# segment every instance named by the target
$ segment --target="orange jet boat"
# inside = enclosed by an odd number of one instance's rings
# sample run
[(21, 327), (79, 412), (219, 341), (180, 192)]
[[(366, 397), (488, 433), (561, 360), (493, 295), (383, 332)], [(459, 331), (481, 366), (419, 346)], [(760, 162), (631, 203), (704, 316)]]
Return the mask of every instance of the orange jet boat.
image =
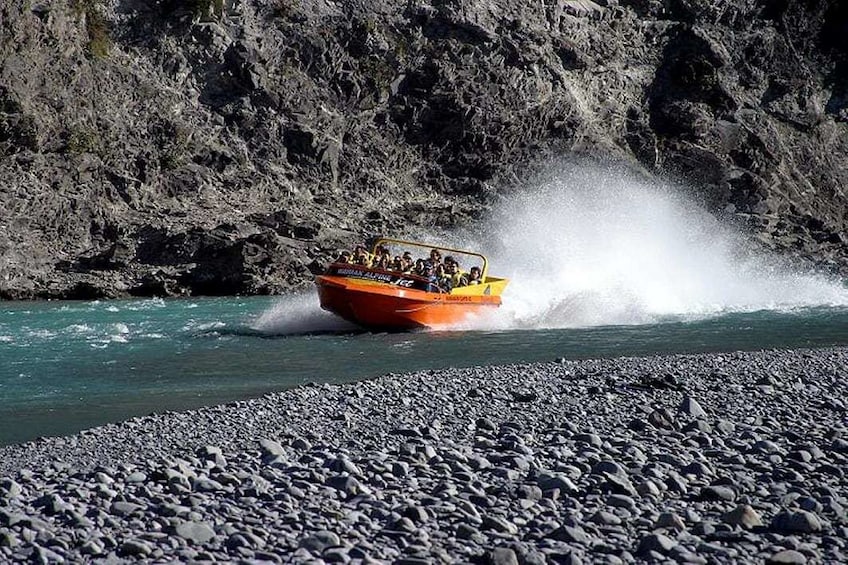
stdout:
[(330, 265), (324, 274), (317, 276), (315, 280), (322, 308), (365, 328), (384, 330), (435, 329), (453, 326), (483, 312), (490, 311), (501, 305), (501, 295), (508, 283), (508, 279), (488, 276), (488, 260), (480, 253), (396, 239), (378, 239), (372, 251), (372, 257), (376, 256), (379, 249), (390, 246), (403, 251), (414, 250), (427, 255), (432, 249), (462, 257), (462, 262), (478, 260), (481, 274), (478, 283), (459, 286), (446, 290), (440, 288), (430, 279), (414, 274), (360, 264), (337, 262)]

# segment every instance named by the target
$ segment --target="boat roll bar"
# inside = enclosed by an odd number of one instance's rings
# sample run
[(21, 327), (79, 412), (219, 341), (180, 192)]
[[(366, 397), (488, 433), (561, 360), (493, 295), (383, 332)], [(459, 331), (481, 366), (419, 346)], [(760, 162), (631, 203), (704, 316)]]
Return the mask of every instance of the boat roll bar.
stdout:
[(379, 238), (375, 243), (371, 253), (376, 254), (377, 247), (386, 244), (394, 244), (404, 246), (409, 246), (427, 249), (436, 249), (443, 252), (447, 252), (472, 256), (480, 258), (482, 262), (481, 279), (483, 281), (487, 280), (488, 266), (488, 262), (485, 256), (480, 253), (437, 245), (390, 238)]

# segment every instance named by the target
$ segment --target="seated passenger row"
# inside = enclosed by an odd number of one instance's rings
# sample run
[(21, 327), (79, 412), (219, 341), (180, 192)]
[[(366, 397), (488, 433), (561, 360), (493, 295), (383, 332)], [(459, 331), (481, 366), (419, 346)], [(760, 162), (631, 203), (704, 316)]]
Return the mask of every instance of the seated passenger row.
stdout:
[(394, 272), (418, 276), (427, 279), (434, 287), (434, 291), (450, 292), (451, 288), (481, 284), (481, 269), (475, 265), (467, 273), (461, 270), (459, 263), (451, 256), (446, 256), (443, 263), (441, 253), (438, 249), (432, 249), (427, 259), (420, 258), (413, 261), (411, 253), (407, 251), (402, 254), (393, 257), (387, 247), (382, 245), (378, 246), (373, 256), (363, 245), (357, 245), (353, 253), (346, 250), (341, 252), (336, 262), (352, 264)]

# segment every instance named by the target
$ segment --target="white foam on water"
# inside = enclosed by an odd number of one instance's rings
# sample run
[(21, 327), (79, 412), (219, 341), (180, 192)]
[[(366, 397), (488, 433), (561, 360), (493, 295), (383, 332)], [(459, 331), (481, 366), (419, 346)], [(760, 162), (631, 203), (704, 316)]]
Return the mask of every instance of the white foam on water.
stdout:
[(195, 323), (191, 324), (190, 326), (186, 326), (186, 328), (193, 327), (193, 329), (204, 332), (208, 331), (217, 330), (221, 329), (226, 327), (227, 323), (220, 321), (211, 321), (213, 322)]
[(153, 309), (165, 308), (167, 305), (164, 299), (160, 298), (151, 298), (138, 301), (135, 301), (127, 305), (127, 310), (132, 311), (145, 311)]
[(155, 339), (163, 339), (167, 337), (165, 334), (159, 333), (146, 333), (141, 335), (142, 338)]
[[(486, 253), (490, 263), (490, 275), (510, 278), (501, 309), (466, 320), (450, 329), (472, 330), (543, 329), (654, 323), (671, 320), (697, 320), (727, 313), (848, 305), (848, 288), (838, 280), (793, 269), (787, 260), (761, 250), (734, 227), (714, 217), (686, 195), (683, 187), (659, 184), (613, 168), (567, 163), (553, 166), (495, 208), (491, 217), (470, 231), (409, 233), (405, 238)], [(321, 310), (315, 292), (282, 298), (250, 324), (254, 330), (271, 334), (283, 334), (346, 330), (355, 327)]]
[(57, 336), (56, 332), (45, 329), (27, 329), (28, 331), (26, 333), (27, 337), (37, 338), (44, 339), (52, 339)]
[(682, 196), (682, 188), (653, 184), (618, 171), (576, 166), (551, 169), (535, 186), (506, 200), (496, 211), (484, 234), (475, 237), (489, 254), (491, 274), (512, 279), (503, 297), (503, 305), (496, 313), (464, 324), (465, 328), (488, 329), (524, 328), (532, 329), (651, 323), (668, 319), (698, 319), (728, 312), (783, 310), (825, 305), (848, 305), (848, 288), (839, 282), (820, 275), (797, 272), (786, 261), (758, 250), (735, 229), (712, 216), (692, 201)]
[(355, 326), (321, 309), (319, 303), (317, 293), (313, 292), (282, 297), (250, 323), (250, 328), (258, 332), (273, 335), (284, 335), (323, 332), (346, 331), (353, 330)]

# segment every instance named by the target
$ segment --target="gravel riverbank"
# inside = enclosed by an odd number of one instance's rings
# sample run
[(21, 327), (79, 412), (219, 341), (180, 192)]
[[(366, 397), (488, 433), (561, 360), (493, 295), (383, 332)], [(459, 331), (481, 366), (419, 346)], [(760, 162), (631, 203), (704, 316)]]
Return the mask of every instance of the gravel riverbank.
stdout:
[(848, 446), (848, 348), (559, 362), (392, 375), (354, 384), (309, 386), (257, 399), (183, 413), (167, 413), (94, 429), (74, 436), (0, 448), (0, 561), (75, 562), (100, 559), (294, 561), (427, 563), (461, 561), (501, 563), (621, 562), (668, 559), (687, 562), (845, 562), (848, 558), (848, 521), (846, 517)]

